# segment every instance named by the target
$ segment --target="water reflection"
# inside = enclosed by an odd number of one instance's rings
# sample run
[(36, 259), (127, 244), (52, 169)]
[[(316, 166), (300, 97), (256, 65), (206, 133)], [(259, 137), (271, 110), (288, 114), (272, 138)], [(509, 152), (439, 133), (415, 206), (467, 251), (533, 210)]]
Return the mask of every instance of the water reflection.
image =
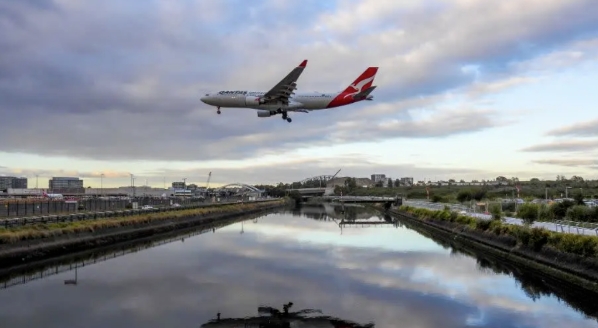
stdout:
[[(523, 289), (538, 288), (531, 276), (527, 276), (518, 283), (519, 273), (505, 274), (509, 269), (493, 264), (491, 257), (478, 261), (447, 242), (434, 241), (400, 223), (384, 225), (377, 229), (355, 227), (345, 229), (341, 236), (334, 215), (342, 214), (338, 208), (330, 215), (324, 207), (315, 220), (287, 212), (269, 214), (258, 219), (233, 224), (210, 233), (187, 237), (182, 241), (165, 244), (79, 268), (76, 288), (64, 286), (64, 280), (74, 278), (74, 271), (57, 274), (0, 291), (0, 322), (7, 327), (197, 327), (214, 319), (218, 312), (222, 318), (244, 318), (264, 304), (285, 304), (292, 299), (295, 309), (319, 309), (328, 316), (356, 323), (375, 323), (376, 327), (596, 327), (596, 320), (585, 318), (552, 295), (531, 299)], [(358, 209), (354, 220), (386, 221), (384, 216)], [(592, 303), (587, 293), (579, 299)], [(307, 210), (317, 214), (311, 205)]]
[(369, 323), (364, 325), (334, 317), (322, 315), (322, 311), (314, 309), (307, 309), (291, 312), (289, 310), (294, 304), (291, 302), (283, 305), (282, 311), (269, 306), (262, 306), (258, 307), (258, 316), (239, 318), (222, 318), (220, 313), (217, 314), (217, 318), (210, 321), (200, 326), (204, 328), (242, 327), (262, 327), (279, 328), (302, 327), (332, 327), (355, 328), (373, 328), (375, 323)]
[[(454, 239), (447, 239), (434, 237), (433, 240), (446, 249), (450, 250), (452, 256), (463, 256), (475, 258), (478, 269), (482, 272), (506, 275), (510, 275), (516, 279), (515, 282), (528, 298), (535, 302), (543, 297), (555, 297), (559, 300), (565, 301), (569, 307), (570, 306), (588, 317), (598, 318), (598, 302), (596, 302), (598, 295), (580, 289), (576, 286), (563, 281), (542, 275), (518, 265), (502, 261), (486, 253), (472, 250), (467, 248)], [(432, 238), (429, 234), (412, 224), (406, 223), (405, 226), (415, 230), (428, 237)]]

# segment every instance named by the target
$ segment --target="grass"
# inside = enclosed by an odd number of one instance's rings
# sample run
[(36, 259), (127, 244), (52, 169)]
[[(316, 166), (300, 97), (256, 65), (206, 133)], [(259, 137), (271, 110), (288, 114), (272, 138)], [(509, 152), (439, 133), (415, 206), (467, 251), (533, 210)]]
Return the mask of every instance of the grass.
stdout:
[(219, 213), (241, 213), (250, 210), (262, 208), (266, 205), (270, 205), (281, 202), (279, 199), (271, 202), (233, 204), (215, 207), (206, 207), (168, 212), (140, 214), (132, 216), (120, 217), (101, 219), (93, 219), (69, 222), (23, 226), (7, 228), (0, 228), (0, 245), (13, 244), (25, 240), (29, 240), (49, 238), (66, 235), (85, 233), (92, 233), (101, 230), (113, 228), (136, 226), (161, 221), (165, 221), (191, 217), (196, 216), (201, 216)]
[(499, 240), (503, 243), (513, 247), (517, 247), (538, 252), (542, 251), (550, 253), (559, 252), (578, 256), (589, 259), (596, 260), (598, 253), (598, 236), (594, 236), (571, 234), (551, 231), (543, 228), (531, 228), (525, 225), (523, 226), (513, 225), (504, 223), (500, 220), (486, 220), (459, 214), (445, 210), (432, 210), (405, 206), (401, 206), (400, 210), (411, 214), (423, 220), (443, 221), (461, 225), (464, 229), (476, 230), (483, 233), (491, 239)]

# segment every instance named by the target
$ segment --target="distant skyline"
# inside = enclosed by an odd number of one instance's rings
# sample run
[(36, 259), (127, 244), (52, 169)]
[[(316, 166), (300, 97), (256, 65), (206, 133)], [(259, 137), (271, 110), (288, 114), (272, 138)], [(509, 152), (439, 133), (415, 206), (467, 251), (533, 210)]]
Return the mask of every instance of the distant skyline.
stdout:
[[(156, 188), (182, 179), (203, 186), (212, 170), (211, 184), (292, 182), (319, 175), (332, 175), (341, 168), (340, 176), (368, 177), (377, 172), (395, 178), (405, 177), (443, 179), (493, 179), (498, 176), (549, 179), (562, 175), (598, 179), (598, 96), (595, 86), (598, 75), (598, 13), (593, 0), (526, 0), (523, 12), (520, 0), (492, 1), (435, 0), (410, 3), (363, 0), (331, 2), (311, 1), (194, 1), (158, 2), (109, 0), (77, 2), (55, 1), (17, 1), (0, 3), (0, 43), (0, 174), (28, 177), (32, 188), (38, 173), (40, 189), (46, 187), (51, 176), (77, 176), (85, 180), (85, 186), (98, 187), (103, 172), (105, 188), (130, 185), (129, 173), (137, 176), (136, 185), (148, 183)], [(374, 101), (308, 114), (296, 113), (291, 124), (277, 118), (258, 118), (254, 110), (224, 108), (221, 115), (198, 99), (205, 93), (221, 89), (267, 90), (304, 59), (310, 60), (297, 85), (300, 91), (333, 91), (343, 89), (368, 66), (380, 66), (375, 82)]]

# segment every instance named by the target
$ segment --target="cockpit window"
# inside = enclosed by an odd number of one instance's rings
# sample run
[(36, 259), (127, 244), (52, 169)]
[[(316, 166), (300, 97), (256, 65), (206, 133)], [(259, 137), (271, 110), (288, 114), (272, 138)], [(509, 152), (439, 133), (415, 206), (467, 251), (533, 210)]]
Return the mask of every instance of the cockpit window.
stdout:
[(209, 93), (208, 93), (206, 94), (205, 95), (205, 96), (209, 96)]

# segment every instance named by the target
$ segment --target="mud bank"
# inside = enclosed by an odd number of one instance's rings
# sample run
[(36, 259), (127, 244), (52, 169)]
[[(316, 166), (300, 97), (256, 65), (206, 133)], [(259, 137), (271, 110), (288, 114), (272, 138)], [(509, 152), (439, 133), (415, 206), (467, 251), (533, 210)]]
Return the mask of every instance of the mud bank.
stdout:
[(500, 238), (492, 238), (483, 232), (464, 228), (465, 226), (457, 223), (420, 219), (408, 213), (398, 210), (391, 210), (387, 212), (423, 229), (436, 237), (454, 241), (490, 256), (495, 259), (516, 265), (524, 265), (529, 271), (541, 276), (552, 279), (557, 279), (582, 289), (598, 293), (598, 268), (594, 267), (591, 263), (587, 263), (580, 257), (553, 251), (536, 252), (528, 249), (515, 247), (501, 242)]
[(269, 202), (262, 202), (258, 204), (240, 204), (230, 211), (211, 213), (167, 220), (150, 221), (142, 224), (128, 225), (97, 230), (89, 232), (66, 234), (49, 238), (40, 238), (33, 240), (24, 240), (16, 243), (3, 245), (0, 249), (0, 270), (4, 271), (5, 269), (17, 266), (21, 267), (41, 261), (91, 250), (112, 246), (116, 244), (150, 237), (174, 231), (186, 229), (208, 224), (213, 224), (220, 221), (233, 219), (244, 215), (262, 213), (285, 206), (286, 202), (279, 200)]

